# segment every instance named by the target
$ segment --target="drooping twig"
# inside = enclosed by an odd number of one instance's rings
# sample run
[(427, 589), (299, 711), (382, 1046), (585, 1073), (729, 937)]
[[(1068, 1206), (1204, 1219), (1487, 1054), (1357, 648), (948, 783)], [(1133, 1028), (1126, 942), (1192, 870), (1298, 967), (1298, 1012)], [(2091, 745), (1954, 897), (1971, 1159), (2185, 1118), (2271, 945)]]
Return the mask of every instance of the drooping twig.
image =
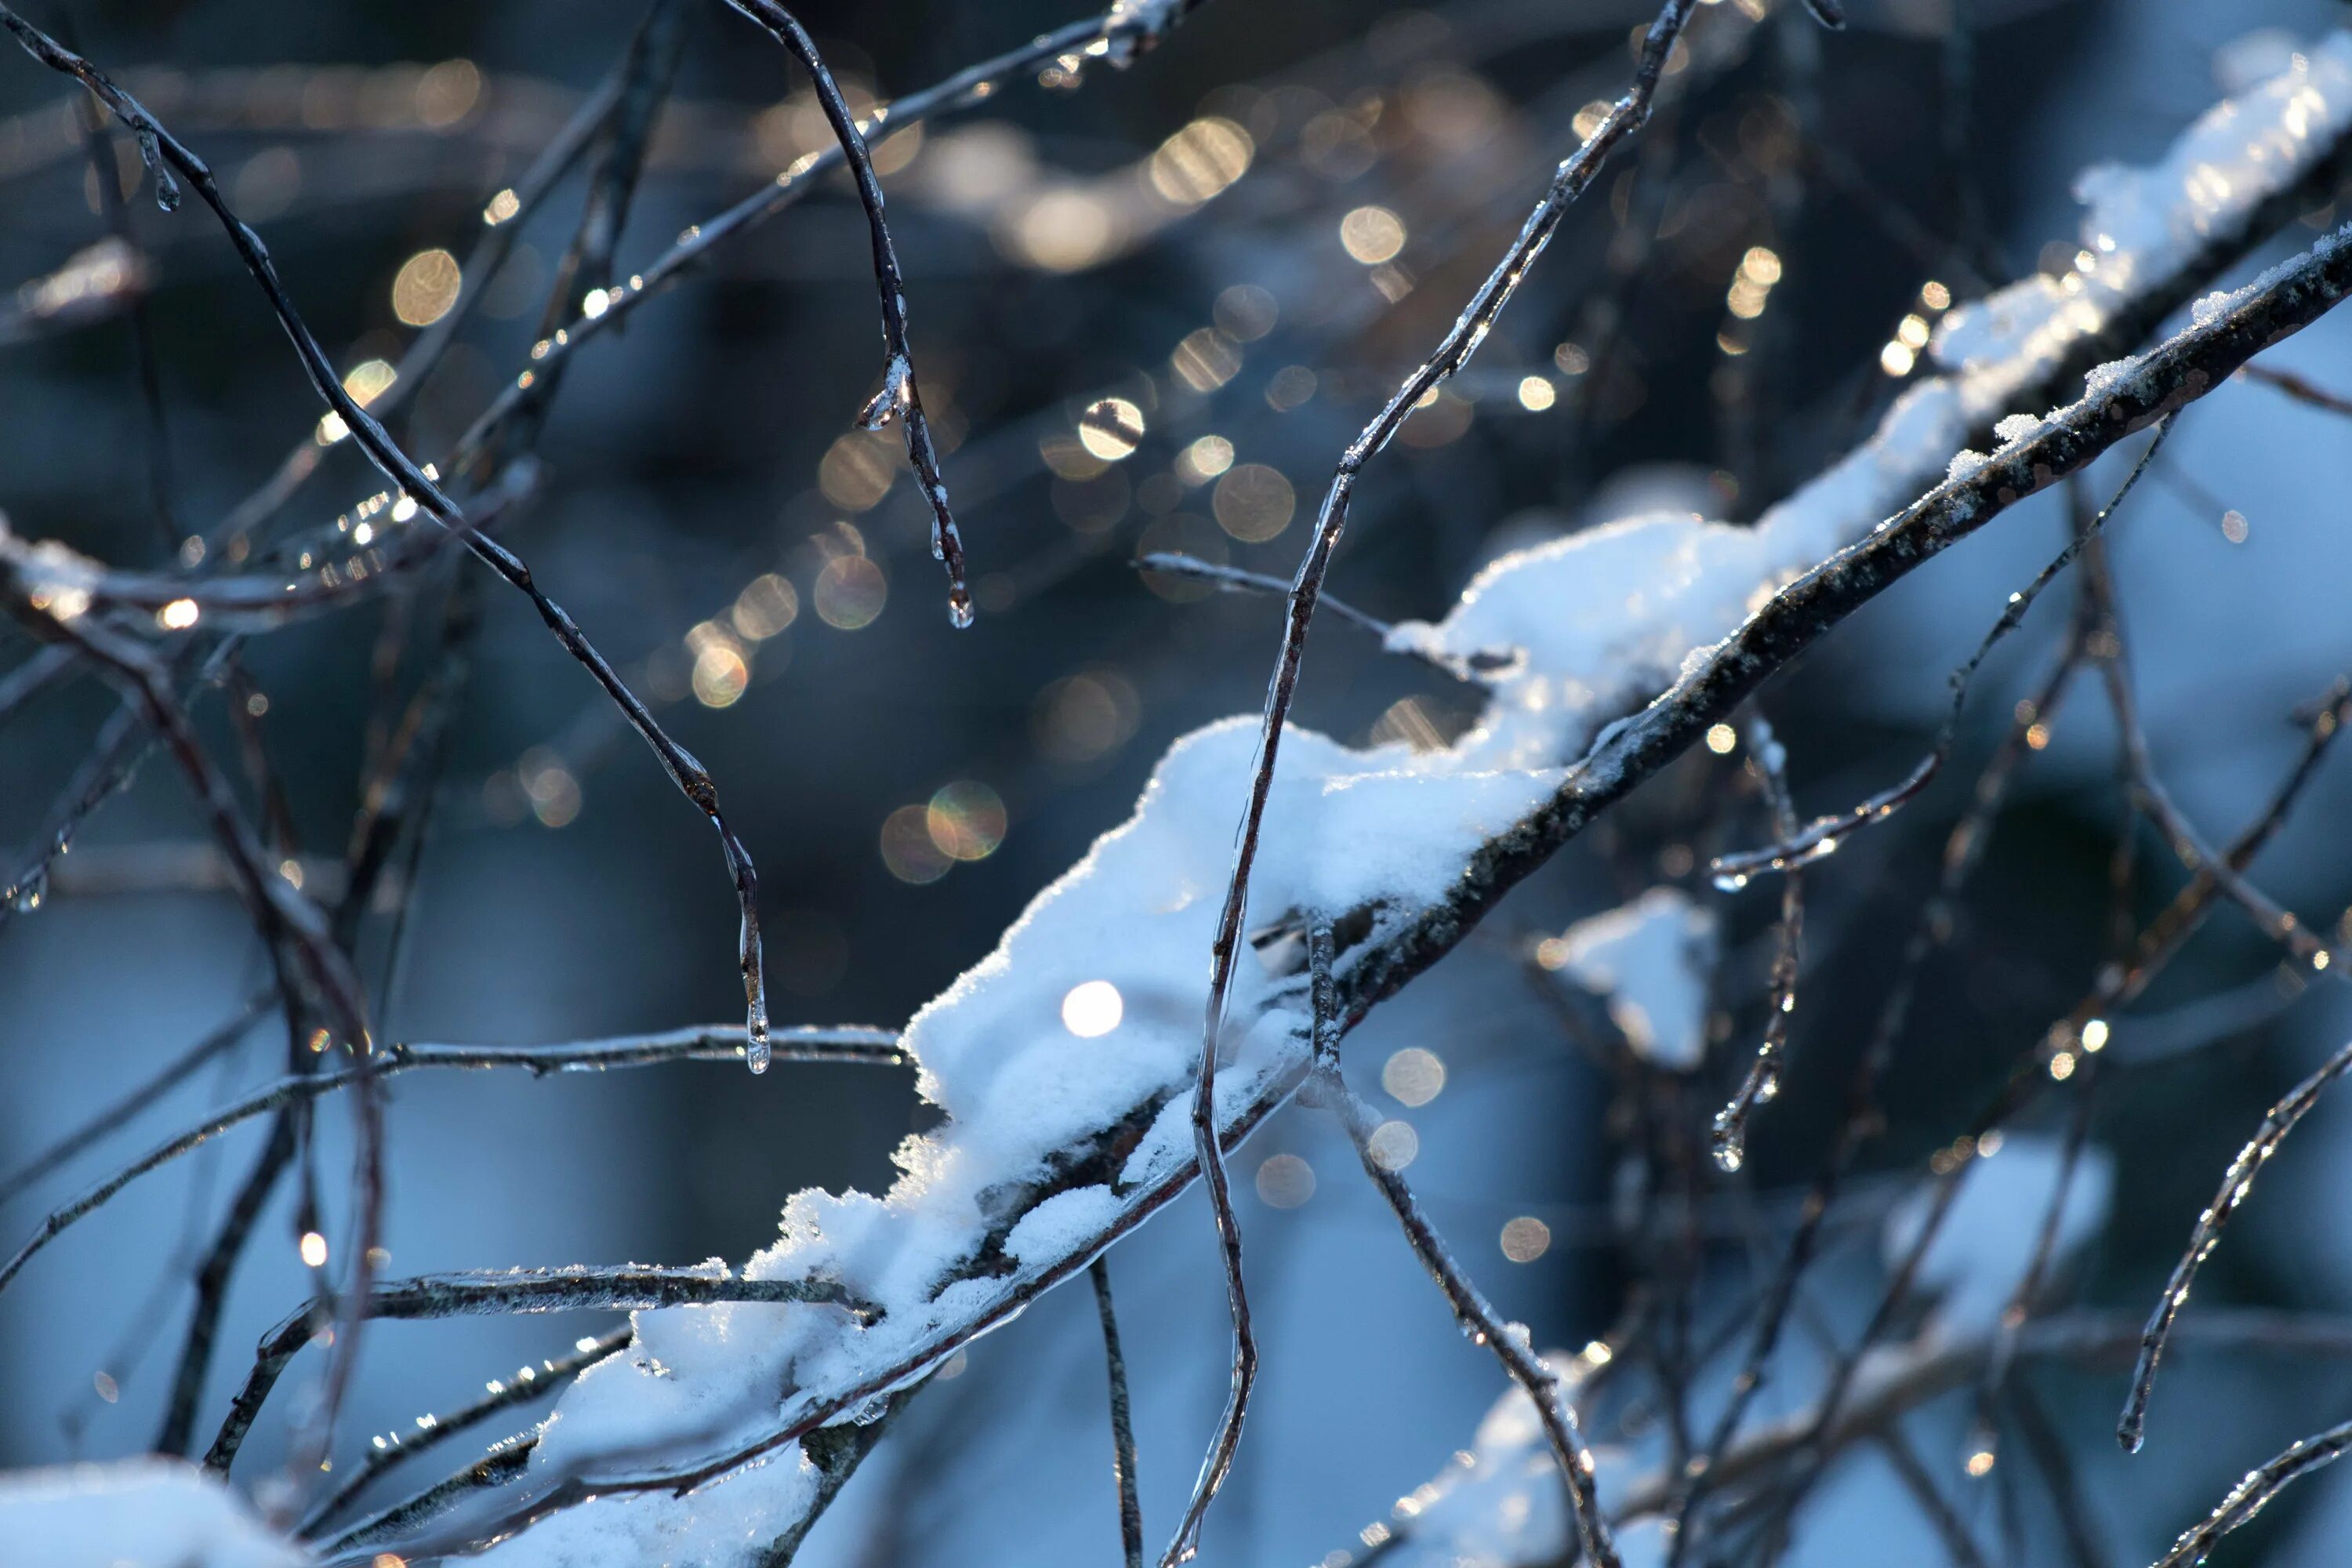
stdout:
[(1246, 1412), (1248, 1345), (1246, 1303), (1239, 1268), (1238, 1222), (1223, 1194), (1226, 1184), (1214, 1128), (1214, 1089), (1221, 1034), (1235, 963), (1240, 955), (1249, 886), (1281, 744), (1322, 583), (1345, 526), (1356, 479), (1370, 458), (1387, 446), (1423, 397), (1467, 363), (1574, 202), (1589, 185), (1612, 151), (1643, 125), (1667, 59), (1691, 15), (1696, 0), (1668, 0), (1643, 38), (1633, 84), (1559, 169), (1516, 239), (1430, 358), (1411, 374), (1341, 458), (1288, 595), (1282, 641), (1262, 714), (1258, 742), (1233, 863), (1211, 950), (1211, 972), (1193, 1109), (1195, 1142), (1224, 1250), (1235, 1333), (1235, 1388), (1186, 1515), (1162, 1563), (1181, 1563), (1197, 1548), (1198, 1530), (1220, 1481)]
[(901, 424), (908, 459), (932, 514), (931, 551), (948, 573), (950, 617), (959, 628), (971, 625), (974, 614), (966, 581), (963, 548), (916, 379), (907, 322), (906, 286), (884, 213), (884, 196), (862, 132), (824, 61), (796, 16), (773, 0), (725, 0), (728, 5), (765, 29), (795, 58), (810, 76), (821, 107), (849, 166), (870, 230), (886, 356), (882, 387), (859, 414), (858, 424), (866, 430), (880, 430), (895, 418)]
[(1114, 1480), (1118, 1500), (1125, 1568), (1142, 1568), (1144, 1548), (1143, 1523), (1138, 1490), (1136, 1448), (1133, 1436), (1127, 1373), (1121, 1349), (1106, 1258), (1098, 1257), (1088, 1266), (1104, 1340), (1108, 1378), (1110, 1419), (1113, 1440)]
[(2118, 489), (2092, 521), (2087, 531), (2077, 533), (2023, 590), (2011, 595), (2002, 613), (1972, 654), (1950, 677), (1951, 705), (1931, 750), (1902, 782), (1872, 796), (1850, 811), (1818, 819), (1779, 843), (1717, 858), (1710, 868), (1718, 879), (1735, 888), (1755, 875), (1785, 871), (1832, 854), (1853, 831), (1883, 820), (1918, 795), (1937, 774), (1957, 742), (1959, 721), (1973, 679), (1994, 647), (2016, 629), (2041, 593), (2095, 539), (2161, 447), (2172, 423), (2165, 419)]

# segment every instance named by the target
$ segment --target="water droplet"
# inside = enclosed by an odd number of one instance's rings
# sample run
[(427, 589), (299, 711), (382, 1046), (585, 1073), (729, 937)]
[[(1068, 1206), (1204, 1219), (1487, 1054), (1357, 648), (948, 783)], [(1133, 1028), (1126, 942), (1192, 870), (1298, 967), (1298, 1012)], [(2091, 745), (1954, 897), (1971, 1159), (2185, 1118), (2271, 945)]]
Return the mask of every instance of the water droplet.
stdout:
[(968, 629), (974, 624), (975, 613), (970, 593), (960, 584), (950, 590), (949, 605), (951, 624), (956, 629)]

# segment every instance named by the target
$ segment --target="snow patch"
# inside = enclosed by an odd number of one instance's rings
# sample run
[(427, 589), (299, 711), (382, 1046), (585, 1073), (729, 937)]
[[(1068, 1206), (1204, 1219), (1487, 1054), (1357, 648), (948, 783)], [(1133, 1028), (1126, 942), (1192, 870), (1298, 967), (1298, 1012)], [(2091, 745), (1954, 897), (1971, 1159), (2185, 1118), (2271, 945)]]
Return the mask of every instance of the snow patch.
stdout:
[(1632, 904), (1575, 924), (1559, 939), (1558, 971), (1605, 998), (1610, 1016), (1638, 1057), (1672, 1070), (1690, 1071), (1701, 1065), (1706, 1046), (1706, 983), (1718, 956), (1716, 917), (1675, 889), (1652, 889)]
[(315, 1560), (255, 1516), (243, 1499), (215, 1478), (193, 1465), (175, 1459), (147, 1458), (109, 1464), (92, 1464), (17, 1472), (0, 1479), (0, 1559), (47, 1568), (298, 1568)]

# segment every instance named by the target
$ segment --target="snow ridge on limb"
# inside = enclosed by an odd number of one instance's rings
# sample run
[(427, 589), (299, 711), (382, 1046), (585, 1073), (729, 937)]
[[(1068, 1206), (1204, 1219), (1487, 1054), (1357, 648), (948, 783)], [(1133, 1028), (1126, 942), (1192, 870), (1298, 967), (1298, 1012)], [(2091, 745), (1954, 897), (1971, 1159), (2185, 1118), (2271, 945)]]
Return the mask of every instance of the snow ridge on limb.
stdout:
[[(2331, 306), (2352, 284), (2352, 258), (2329, 240), (2261, 291), (2198, 326), (1952, 479), (1948, 460), (2010, 412), (2057, 401), (2084, 370), (2123, 353), (2303, 200), (2305, 180), (2341, 156), (2352, 117), (2352, 44), (2337, 37), (2235, 105), (2229, 121), (2268, 150), (2224, 195), (2186, 173), (2168, 212), (2195, 213), (2149, 250), (2115, 299), (2016, 348), (1913, 386), (1866, 444), (1747, 530), (1676, 517), (1636, 520), (1524, 553), (1488, 569), (1444, 623), (1396, 631), (1448, 653), (1517, 647), (1517, 664), (1480, 675), (1492, 695), (1484, 721), (1447, 751), (1354, 750), (1302, 731), (1285, 747), (1254, 892), (1258, 909), (1293, 912), (1256, 936), (1256, 962), (1241, 964), (1216, 1105), (1223, 1142), (1235, 1143), (1292, 1090), (1307, 1065), (1304, 916), (1331, 914), (1341, 948), (1334, 979), (1350, 1021), (1442, 956), (1505, 890), (1861, 602), (2018, 500), (2078, 467)], [(877, 1414), (957, 1347), (1010, 1318), (1181, 1192), (1195, 1174), (1186, 1117), (1202, 951), (1231, 831), (1223, 792), (1250, 761), (1249, 725), (1233, 721), (1187, 736), (1164, 759), (1132, 816), (1036, 900), (992, 954), (916, 1017), (904, 1040), (947, 1124), (898, 1151), (902, 1176), (887, 1195), (800, 1194), (786, 1205), (782, 1237), (747, 1267), (751, 1278), (832, 1278), (884, 1313), (863, 1329), (804, 1306), (746, 1304), (640, 1314), (635, 1346), (583, 1377), (544, 1427), (521, 1489), (448, 1521), (452, 1546), (531, 1523), (489, 1553), (500, 1563), (630, 1562), (648, 1550), (714, 1563), (750, 1563), (819, 1503), (818, 1468), (794, 1447), (804, 1436)]]

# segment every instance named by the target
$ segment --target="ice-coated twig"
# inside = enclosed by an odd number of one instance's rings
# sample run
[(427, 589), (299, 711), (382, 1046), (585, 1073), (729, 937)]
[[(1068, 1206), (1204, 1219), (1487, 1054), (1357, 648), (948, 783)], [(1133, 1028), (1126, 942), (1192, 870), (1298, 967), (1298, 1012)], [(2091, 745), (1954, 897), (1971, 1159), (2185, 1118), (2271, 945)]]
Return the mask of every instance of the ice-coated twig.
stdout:
[(1526, 1326), (1507, 1321), (1471, 1280), (1428, 1219), (1402, 1174), (1380, 1160), (1370, 1142), (1380, 1120), (1335, 1070), (1318, 1072), (1315, 1091), (1330, 1107), (1353, 1144), (1365, 1172), (1387, 1199), (1415, 1254), (1440, 1288), (1464, 1330), (1475, 1342), (1492, 1351), (1508, 1376), (1525, 1391), (1532, 1402), (1561, 1471), (1568, 1490), (1585, 1563), (1595, 1568), (1619, 1568), (1620, 1561), (1595, 1489), (1593, 1455), (1584, 1444), (1562, 1375), (1532, 1350)]
[[(838, 1286), (820, 1281), (746, 1279), (709, 1269), (574, 1267), (434, 1275), (376, 1283), (359, 1305), (365, 1319), (436, 1320), (457, 1316), (600, 1310), (626, 1311), (720, 1302), (809, 1302), (862, 1310)], [(263, 1336), (256, 1363), (203, 1462), (207, 1469), (228, 1471), (247, 1431), (288, 1364), (326, 1325), (324, 1300), (297, 1310)]]
[[(280, 1078), (166, 1141), (46, 1216), (32, 1237), (0, 1268), (0, 1290), (5, 1290), (30, 1258), (65, 1230), (102, 1205), (131, 1183), (246, 1121), (373, 1079), (381, 1080), (419, 1068), (520, 1068), (536, 1076), (658, 1065), (680, 1061), (740, 1061), (751, 1046), (745, 1030), (732, 1027), (707, 1027), (549, 1047), (480, 1047), (397, 1043), (379, 1052), (375, 1061), (341, 1069)], [(894, 1032), (879, 1028), (808, 1028), (780, 1029), (771, 1036), (774, 1055), (787, 1061), (898, 1066), (907, 1061)]]
[(2256, 1176), (2331, 1083), (2352, 1068), (2352, 1043), (2341, 1047), (2273, 1107), (2229, 1167), (2217, 1193), (2200, 1216), (2142, 1332), (2133, 1379), (2117, 1427), (2118, 1443), (2127, 1451), (2137, 1452), (2144, 1438), (2148, 1405), (2160, 1358), (2199, 1268), (2218, 1246), (2229, 1220), (2251, 1193)]
[[(1711, 1152), (1717, 1166), (1727, 1172), (1737, 1172), (1744, 1162), (1748, 1122), (1756, 1108), (1776, 1098), (1780, 1087), (1802, 959), (1804, 910), (1801, 868), (1791, 866), (1784, 880), (1775, 953), (1769, 979), (1768, 1014), (1762, 1039), (1738, 1089), (1714, 1119), (1710, 1130)], [(1760, 713), (1751, 712), (1748, 723), (1748, 748), (1752, 767), (1763, 788), (1776, 834), (1784, 840), (1792, 837), (1797, 826), (1785, 774), (1785, 751)]]
[(1142, 1568), (1144, 1551), (1143, 1522), (1138, 1489), (1136, 1447), (1133, 1434), (1127, 1373), (1121, 1348), (1106, 1257), (1097, 1257), (1088, 1268), (1104, 1341), (1108, 1384), (1109, 1411), (1113, 1447), (1113, 1476), (1118, 1500), (1125, 1568)]
[(172, 171), (185, 178), (218, 220), (294, 345), (315, 392), (342, 421), (370, 461), (435, 521), (458, 533), (471, 551), (529, 599), (568, 653), (592, 675), (654, 752), (677, 788), (708, 817), (720, 839), (742, 913), (739, 962), (747, 997), (747, 1026), (753, 1045), (749, 1061), (755, 1071), (763, 1068), (767, 1014), (757, 910), (757, 878), (749, 855), (722, 815), (717, 786), (697, 758), (669, 737), (650, 711), (567, 612), (539, 588), (528, 565), (515, 553), (482, 534), (345, 389), (287, 292), (259, 237), (228, 208), (209, 166), (100, 69), (0, 4), (0, 21), (37, 60), (81, 81), (134, 132), (158, 172), (159, 196), (171, 205), (179, 199)]
[[(1717, 1461), (1724, 1489), (1769, 1488), (1791, 1466), (1807, 1463), (1820, 1447), (1839, 1453), (1968, 1384), (1979, 1374), (1990, 1348), (1983, 1336), (1927, 1336), (1891, 1349), (1867, 1387), (1825, 1430), (1818, 1425), (1818, 1407), (1803, 1408), (1744, 1437)], [(2263, 1309), (2225, 1309), (2183, 1330), (2201, 1352), (2261, 1352), (2304, 1360), (2352, 1358), (2352, 1323), (2338, 1315), (2284, 1312)], [(2020, 1354), (2028, 1361), (2099, 1369), (2128, 1355), (2137, 1330), (2121, 1314), (2079, 1310), (2031, 1323), (2021, 1337)], [(1609, 1511), (1612, 1524), (1619, 1528), (1664, 1514), (1678, 1478), (1662, 1467), (1631, 1480)], [(1382, 1546), (1356, 1558), (1360, 1564), (1414, 1538), (1414, 1522), (1385, 1524)], [(1559, 1563), (1570, 1559), (1564, 1549), (1530, 1562)]]
[[(537, 1430), (526, 1430), (491, 1444), (484, 1457), (460, 1471), (367, 1517), (318, 1546), (318, 1555), (338, 1568), (372, 1568), (379, 1554), (365, 1550), (373, 1543), (417, 1528), (448, 1509), (469, 1492), (507, 1485), (523, 1474), (540, 1438)], [(344, 1555), (356, 1551), (364, 1553), (355, 1559)]]
[(2238, 1483), (2203, 1522), (2184, 1532), (2153, 1568), (2194, 1568), (2204, 1563), (2221, 1537), (2250, 1521), (2291, 1483), (2334, 1462), (2352, 1447), (2352, 1422), (2347, 1422), (2297, 1441)]
[[(1714, 1461), (1736, 1436), (1795, 1302), (1797, 1287), (1809, 1265), (1848, 1163), (1857, 1152), (1871, 1123), (1877, 1089), (1906, 1023), (1919, 974), (1928, 957), (1948, 942), (1959, 894), (1981, 858), (1992, 821), (2028, 749), (2031, 728), (2049, 721), (2066, 686), (2086, 658), (2095, 626), (2089, 617), (2078, 615), (2065, 649), (2040, 689), (2014, 712), (2005, 736), (1979, 776), (1969, 805), (1948, 837), (1936, 887), (1922, 905), (1851, 1084), (1841, 1128), (1806, 1199), (1795, 1233), (1765, 1294), (1749, 1349), (1696, 1471), (1686, 1476), (1670, 1517), (1677, 1552), (1692, 1537), (1692, 1512), (1716, 1483)], [(1937, 1200), (1897, 1282), (1922, 1258), (1958, 1187), (1949, 1176), (1937, 1188)], [(2126, 491), (2146, 467), (2147, 452), (2122, 487)], [(1897, 1300), (1901, 1290), (1891, 1285), (1885, 1299)], [(2122, 498), (2120, 489), (2102, 516)]]
[(2011, 594), (2002, 613), (1969, 658), (1949, 677), (1950, 706), (1931, 749), (1905, 779), (1844, 813), (1821, 818), (1776, 843), (1716, 858), (1709, 868), (1719, 879), (1737, 888), (1753, 876), (1788, 870), (1832, 854), (1853, 832), (1888, 817), (1924, 791), (1948, 760), (1958, 739), (1960, 720), (1974, 677), (1993, 648), (2016, 629), (2042, 591), (2096, 538), (2161, 447), (2172, 423), (2165, 418), (2119, 488), (2092, 521), (2086, 532), (2078, 532), (2022, 591)]
[(886, 218), (884, 195), (862, 132), (824, 61), (797, 17), (773, 0), (725, 0), (729, 5), (770, 33), (808, 71), (823, 111), (849, 166), (869, 226), (886, 359), (882, 387), (859, 414), (858, 424), (866, 430), (880, 430), (895, 418), (900, 425), (908, 458), (932, 515), (931, 551), (948, 573), (950, 617), (961, 628), (974, 618), (961, 542), (915, 374), (907, 320), (906, 286)]
[(1342, 456), (1320, 510), (1315, 531), (1289, 591), (1282, 640), (1263, 710), (1257, 747), (1231, 870), (1212, 946), (1210, 980), (1194, 1099), (1195, 1140), (1225, 1255), (1235, 1334), (1235, 1397), (1226, 1412), (1182, 1524), (1162, 1562), (1172, 1565), (1192, 1555), (1200, 1523), (1224, 1473), (1218, 1453), (1229, 1455), (1245, 1414), (1247, 1382), (1242, 1368), (1255, 1356), (1247, 1343), (1247, 1310), (1240, 1274), (1238, 1221), (1224, 1195), (1225, 1179), (1214, 1126), (1214, 1091), (1220, 1041), (1235, 963), (1240, 955), (1249, 887), (1281, 744), (1322, 583), (1342, 535), (1356, 479), (1370, 458), (1386, 447), (1424, 395), (1467, 364), (1575, 200), (1589, 185), (1612, 151), (1643, 124), (1667, 60), (1697, 0), (1668, 0), (1643, 39), (1633, 84), (1559, 170), (1509, 249), (1470, 300), (1431, 357), (1412, 373)]
[(1191, 1117), (1195, 1152), (1216, 1227), (1233, 1333), (1232, 1368), (1228, 1400), (1175, 1535), (1160, 1559), (1161, 1568), (1171, 1568), (1192, 1558), (1198, 1550), (1200, 1530), (1216, 1494), (1229, 1472), (1236, 1452), (1255, 1378), (1258, 1356), (1243, 1271), (1242, 1237), (1220, 1142), (1212, 1086), (1213, 1065), (1202, 1068), (1202, 1089), (1192, 1098)]
[(324, 1524), (343, 1511), (383, 1475), (507, 1410), (553, 1394), (575, 1375), (625, 1348), (633, 1331), (625, 1326), (596, 1338), (582, 1340), (572, 1354), (522, 1368), (513, 1376), (493, 1382), (485, 1396), (450, 1414), (419, 1418), (414, 1426), (377, 1439), (354, 1468), (354, 1473), (308, 1513), (298, 1527), (299, 1534), (315, 1537)]

